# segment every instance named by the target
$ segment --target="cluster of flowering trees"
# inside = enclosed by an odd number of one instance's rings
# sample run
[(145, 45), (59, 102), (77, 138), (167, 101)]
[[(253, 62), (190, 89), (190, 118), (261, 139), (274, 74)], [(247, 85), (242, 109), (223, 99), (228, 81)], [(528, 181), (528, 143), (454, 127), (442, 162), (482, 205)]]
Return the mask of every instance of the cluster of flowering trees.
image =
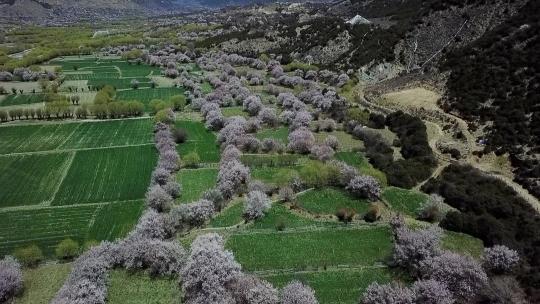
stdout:
[(250, 172), (249, 168), (242, 164), (240, 160), (240, 152), (234, 145), (228, 145), (223, 151), (217, 181), (217, 186), (224, 198), (229, 199), (235, 194), (243, 190), (248, 183), (250, 178)]
[(484, 269), (481, 264), (471, 257), (443, 250), (440, 246), (441, 231), (437, 226), (426, 229), (413, 230), (406, 227), (402, 217), (394, 217), (391, 222), (394, 239), (393, 261), (396, 265), (405, 268), (417, 281), (410, 287), (404, 287), (394, 283), (382, 285), (375, 283), (370, 285), (363, 296), (363, 304), (387, 303), (426, 303), (445, 304), (474, 302), (474, 300), (488, 284), (488, 277), (485, 271), (499, 273), (508, 273), (519, 263), (519, 256), (516, 252), (504, 246), (496, 246), (485, 249), (483, 259)]
[(20, 263), (11, 256), (6, 256), (4, 259), (0, 260), (0, 303), (6, 303), (16, 295), (22, 291), (23, 287), (23, 276)]

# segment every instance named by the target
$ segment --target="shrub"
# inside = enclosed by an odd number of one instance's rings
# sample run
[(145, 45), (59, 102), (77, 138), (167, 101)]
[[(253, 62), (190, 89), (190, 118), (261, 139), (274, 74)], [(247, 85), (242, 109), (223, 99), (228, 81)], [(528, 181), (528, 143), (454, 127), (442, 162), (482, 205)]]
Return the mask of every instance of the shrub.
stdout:
[(339, 221), (346, 223), (350, 223), (353, 219), (356, 213), (354, 209), (348, 208), (342, 208), (338, 210), (337, 209), (336, 215)]
[(69, 239), (65, 239), (59, 243), (55, 249), (55, 254), (58, 259), (61, 259), (66, 260), (75, 258), (79, 253), (80, 247), (79, 249), (79, 244), (75, 241), (71, 239), (67, 238)]
[(175, 119), (174, 113), (171, 108), (168, 108), (160, 110), (155, 114), (154, 119), (154, 120), (157, 124), (157, 122), (167, 123), (165, 124), (170, 124), (174, 123)]
[(518, 264), (520, 259), (517, 251), (511, 249), (503, 245), (496, 245), (489, 248), (484, 248), (484, 254), (482, 260), (484, 269), (497, 274), (501, 274), (511, 272)]
[(371, 204), (368, 210), (364, 216), (364, 220), (367, 222), (374, 222), (380, 219), (381, 215), (380, 209), (378, 205), (374, 204)]
[(0, 303), (6, 303), (23, 290), (23, 274), (21, 270), (21, 265), (14, 258), (10, 256), (6, 256), (4, 259), (0, 260)]
[(198, 166), (200, 162), (200, 158), (197, 152), (193, 151), (184, 156), (183, 158), (183, 162), (184, 166), (190, 168), (194, 168)]
[(365, 175), (363, 176), (358, 176), (352, 179), (347, 186), (346, 189), (354, 195), (361, 198), (366, 198), (373, 201), (378, 199), (381, 194), (381, 189), (378, 181), (370, 176)]
[(318, 304), (315, 294), (314, 290), (309, 286), (305, 285), (298, 281), (291, 281), (288, 285), (284, 287), (281, 293), (281, 304)]
[(25, 247), (19, 248), (15, 250), (13, 256), (25, 266), (29, 267), (33, 267), (37, 266), (39, 262), (41, 262), (44, 258), (42, 251), (37, 245), (30, 245)]
[(292, 188), (288, 186), (287, 186), (280, 188), (279, 193), (279, 198), (285, 202), (291, 202), (295, 200), (295, 194)]
[(185, 142), (187, 138), (187, 133), (185, 129), (179, 128), (174, 128), (173, 131), (172, 131), (175, 142), (179, 144)]
[(441, 221), (444, 217), (444, 199), (440, 196), (436, 194), (431, 194), (424, 206), (420, 210), (418, 215), (418, 219), (430, 222), (437, 222)]
[(409, 289), (396, 284), (395, 283), (382, 285), (376, 282), (369, 285), (364, 294), (362, 304), (411, 304), (415, 303), (414, 300), (414, 296), (413, 292)]
[(251, 220), (256, 219), (263, 217), (265, 212), (272, 206), (270, 200), (266, 194), (260, 191), (249, 191), (245, 204), (244, 209), (244, 215), (246, 218)]
[(186, 104), (186, 99), (184, 95), (173, 95), (175, 96), (171, 96), (169, 100), (170, 104), (172, 104), (174, 108), (174, 110), (178, 111), (183, 110)]

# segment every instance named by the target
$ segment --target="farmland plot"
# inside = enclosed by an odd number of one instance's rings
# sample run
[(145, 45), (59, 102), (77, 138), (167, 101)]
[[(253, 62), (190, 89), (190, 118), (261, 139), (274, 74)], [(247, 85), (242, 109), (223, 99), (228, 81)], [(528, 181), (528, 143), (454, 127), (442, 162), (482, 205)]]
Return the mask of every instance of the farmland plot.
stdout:
[(148, 108), (150, 101), (156, 99), (167, 100), (171, 97), (175, 95), (180, 95), (184, 93), (184, 89), (178, 88), (144, 88), (140, 89), (132, 89), (117, 91), (116, 98), (118, 100), (131, 101), (136, 100), (142, 102)]
[(213, 168), (200, 168), (202, 169), (191, 170), (181, 169), (177, 176), (178, 181), (181, 183), (183, 189), (182, 194), (180, 198), (181, 202), (189, 202), (197, 200), (201, 197), (204, 192), (214, 187), (216, 183), (217, 178), (218, 170)]
[(347, 270), (341, 269), (337, 271), (320, 271), (289, 274), (279, 274), (264, 276), (262, 277), (281, 289), (293, 280), (298, 280), (307, 283), (310, 287), (314, 289), (316, 296), (320, 303), (325, 304), (356, 304), (363, 293), (372, 282), (376, 282), (383, 284), (391, 281), (392, 277), (391, 273), (385, 268), (366, 268), (362, 269)]
[(361, 214), (367, 211), (369, 204), (366, 200), (356, 199), (344, 191), (336, 188), (324, 188), (322, 189), (317, 189), (306, 192), (303, 194), (298, 196), (299, 205), (304, 209), (315, 214), (335, 214), (338, 209), (345, 208), (350, 208)]
[(0, 212), (1, 221), (0, 222), (0, 255), (12, 253), (14, 249), (31, 244), (35, 244), (41, 248), (45, 254), (52, 254), (56, 245), (65, 238), (71, 238), (81, 243), (85, 240), (90, 224), (100, 205), (89, 205), (87, 206), (53, 207), (31, 210), (21, 210), (4, 212)]
[(25, 209), (9, 211), (0, 211), (0, 255), (12, 253), (14, 249), (32, 244), (39, 246), (46, 255), (53, 254), (55, 246), (65, 238), (71, 238), (78, 241), (80, 245), (89, 240), (113, 240), (120, 237), (124, 237), (134, 226), (144, 207), (143, 200), (114, 203), (53, 207), (46, 207), (34, 209)]
[(55, 154), (40, 154), (9, 156), (0, 156), (0, 183), (1, 187), (0, 196), (0, 207), (8, 207), (39, 204), (51, 200), (55, 191), (63, 176), (64, 172), (69, 164), (72, 157), (72, 153), (57, 153)]
[(97, 79), (89, 80), (88, 83), (89, 86), (100, 87), (107, 85), (111, 86), (118, 90), (123, 89), (131, 89), (132, 87), (131, 81), (135, 80), (139, 81), (139, 87), (150, 87), (151, 83), (150, 79), (142, 77), (136, 78), (131, 78), (109, 79)]
[(0, 102), (0, 106), (5, 106), (24, 105), (29, 104), (40, 103), (44, 102), (44, 96), (41, 94), (20, 94), (16, 95), (8, 95), (3, 99)]
[(16, 298), (15, 303), (18, 304), (48, 304), (50, 302), (61, 287), (71, 271), (71, 263), (60, 263), (56, 264), (52, 264), (42, 265), (37, 268), (27, 268), (23, 270), (25, 290), (20, 298)]
[(111, 272), (108, 290), (108, 298), (107, 303), (112, 304), (121, 304), (128, 303), (133, 304), (166, 303), (172, 304), (175, 303), (180, 303), (181, 296), (177, 281), (169, 278), (152, 278), (145, 273), (140, 272), (132, 273), (122, 270), (114, 270)]
[(196, 152), (203, 163), (214, 163), (218, 162), (220, 158), (218, 145), (216, 143), (216, 138), (215, 134), (207, 130), (202, 122), (186, 121), (177, 121), (175, 125), (178, 128), (184, 129), (187, 134), (187, 141), (177, 146), (177, 150), (182, 157), (189, 153)]
[(227, 241), (226, 246), (234, 252), (237, 261), (248, 271), (253, 271), (279, 269), (303, 269), (311, 267), (335, 266), (339, 265), (370, 266), (380, 262), (391, 253), (391, 233), (387, 227), (371, 227), (367, 226), (361, 229), (310, 230), (281, 232), (255, 232), (232, 235)]
[(136, 145), (152, 143), (153, 133), (153, 127), (151, 119), (130, 119), (128, 120), (118, 120), (87, 123), (82, 123), (75, 134), (74, 134), (61, 145), (60, 149), (77, 149), (84, 148), (105, 147), (129, 145)]
[(2, 140), (2, 145), (0, 145), (0, 154), (30, 152), (54, 150), (67, 138), (71, 135), (78, 126), (78, 124), (68, 123), (64, 124), (48, 124), (16, 126), (8, 126), (0, 127), (0, 137)]
[(150, 179), (151, 173), (155, 165), (157, 158), (153, 145), (78, 151), (71, 166), (52, 203), (54, 205), (65, 205), (85, 203), (104, 202), (131, 200), (143, 198)]

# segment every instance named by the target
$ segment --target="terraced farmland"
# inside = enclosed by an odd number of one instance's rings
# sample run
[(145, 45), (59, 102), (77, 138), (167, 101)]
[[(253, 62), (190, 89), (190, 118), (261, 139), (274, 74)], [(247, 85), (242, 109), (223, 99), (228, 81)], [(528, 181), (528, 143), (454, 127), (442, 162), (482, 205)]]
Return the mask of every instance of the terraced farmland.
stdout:
[(215, 134), (207, 130), (202, 122), (186, 121), (177, 121), (175, 125), (177, 128), (184, 129), (187, 134), (187, 141), (177, 146), (178, 151), (180, 155), (185, 155), (192, 152), (196, 152), (199, 156), (202, 163), (215, 163), (219, 162), (220, 155), (219, 154), (219, 147), (216, 143), (216, 138)]
[(76, 152), (75, 158), (52, 203), (54, 205), (65, 205), (85, 203), (105, 202), (131, 200), (143, 198), (146, 188), (149, 183), (151, 173), (155, 165), (157, 158), (153, 145), (139, 146), (107, 149), (85, 150)]

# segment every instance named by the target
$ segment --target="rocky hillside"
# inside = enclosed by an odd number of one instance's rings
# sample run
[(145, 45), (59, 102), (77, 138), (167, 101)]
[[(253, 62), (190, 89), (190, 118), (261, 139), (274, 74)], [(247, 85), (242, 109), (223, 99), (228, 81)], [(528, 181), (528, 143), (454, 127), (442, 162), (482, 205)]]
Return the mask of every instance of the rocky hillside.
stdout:
[(39, 23), (59, 24), (76, 21), (95, 20), (94, 18), (107, 19), (138, 14), (148, 14), (164, 12), (176, 7), (174, 1), (168, 0), (152, 0), (148, 1), (138, 0), (100, 0), (92, 1), (76, 0), (72, 1), (58, 0), (0, 0), (0, 19), (9, 20), (16, 22)]

